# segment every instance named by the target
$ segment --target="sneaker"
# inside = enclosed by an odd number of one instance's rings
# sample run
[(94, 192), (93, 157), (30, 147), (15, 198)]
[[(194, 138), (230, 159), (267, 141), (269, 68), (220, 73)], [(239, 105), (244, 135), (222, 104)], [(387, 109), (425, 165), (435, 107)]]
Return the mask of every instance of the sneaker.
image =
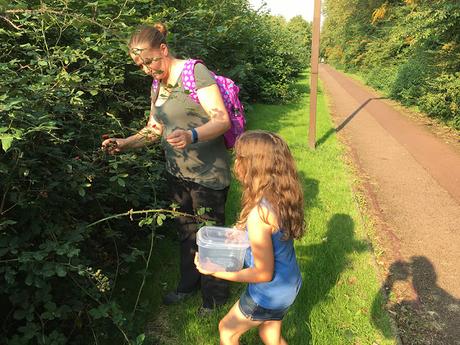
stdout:
[(163, 303), (166, 305), (170, 305), (179, 303), (185, 300), (191, 296), (192, 296), (194, 292), (182, 292), (172, 291), (168, 293), (163, 297)]
[(216, 309), (209, 308), (202, 306), (200, 307), (199, 307), (197, 311), (197, 315), (200, 317), (207, 317), (211, 315), (214, 311)]

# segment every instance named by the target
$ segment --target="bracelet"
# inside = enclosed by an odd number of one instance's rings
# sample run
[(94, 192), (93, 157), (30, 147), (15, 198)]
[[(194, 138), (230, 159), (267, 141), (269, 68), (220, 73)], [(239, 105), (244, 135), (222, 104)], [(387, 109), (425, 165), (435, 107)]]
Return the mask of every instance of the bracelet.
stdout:
[(198, 142), (198, 134), (195, 128), (193, 128), (191, 129), (192, 137), (192, 144), (193, 144)]

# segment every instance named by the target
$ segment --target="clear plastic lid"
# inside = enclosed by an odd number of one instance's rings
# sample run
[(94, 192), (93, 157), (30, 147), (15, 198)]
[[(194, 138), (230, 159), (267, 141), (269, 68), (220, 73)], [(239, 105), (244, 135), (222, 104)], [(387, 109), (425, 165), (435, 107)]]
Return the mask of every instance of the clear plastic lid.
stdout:
[(212, 226), (205, 226), (200, 228), (197, 234), (197, 245), (201, 247), (227, 248), (242, 249), (249, 247), (249, 242), (247, 232), (233, 228), (222, 227)]

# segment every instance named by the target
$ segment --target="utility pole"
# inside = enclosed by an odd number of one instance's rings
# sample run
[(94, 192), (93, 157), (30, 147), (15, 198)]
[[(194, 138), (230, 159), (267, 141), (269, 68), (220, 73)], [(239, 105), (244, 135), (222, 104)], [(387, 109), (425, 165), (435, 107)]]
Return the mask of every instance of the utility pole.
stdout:
[(320, 33), (321, 0), (315, 0), (314, 7), (314, 12), (312, 32), (311, 62), (311, 71), (310, 94), (310, 112), (309, 135), (309, 144), (310, 148), (315, 149), (316, 143), (316, 124), (317, 102), (318, 71), (319, 57)]

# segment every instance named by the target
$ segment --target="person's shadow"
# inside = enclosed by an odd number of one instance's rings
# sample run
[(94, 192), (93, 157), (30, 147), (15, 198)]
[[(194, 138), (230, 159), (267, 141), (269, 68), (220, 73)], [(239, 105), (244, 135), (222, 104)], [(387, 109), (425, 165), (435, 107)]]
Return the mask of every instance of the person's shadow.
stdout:
[[(460, 345), (460, 300), (451, 295), (437, 285), (437, 275), (431, 262), (425, 256), (412, 256), (409, 261), (396, 261), (390, 267), (388, 275), (379, 293), (375, 298), (372, 309), (372, 321), (381, 331), (385, 337), (392, 337), (388, 330), (382, 326), (382, 316), (379, 310), (382, 303), (386, 305), (393, 317), (397, 327), (399, 335), (403, 344), (450, 345)], [(405, 282), (411, 284), (417, 296), (415, 300), (403, 300), (399, 302), (392, 302), (395, 287), (398, 282)]]
[(303, 273), (303, 285), (291, 310), (287, 317), (289, 332), (289, 339), (294, 344), (309, 344), (312, 338), (311, 333), (310, 316), (313, 309), (317, 304), (328, 299), (329, 294), (331, 290), (337, 283), (341, 274), (350, 264), (349, 255), (354, 252), (362, 252), (370, 249), (368, 243), (354, 239), (354, 231), (355, 225), (353, 220), (348, 214), (334, 214), (327, 223), (327, 232), (324, 238), (319, 239), (321, 243), (304, 246), (300, 245), (296, 246), (297, 257), (299, 262), (300, 269)]

